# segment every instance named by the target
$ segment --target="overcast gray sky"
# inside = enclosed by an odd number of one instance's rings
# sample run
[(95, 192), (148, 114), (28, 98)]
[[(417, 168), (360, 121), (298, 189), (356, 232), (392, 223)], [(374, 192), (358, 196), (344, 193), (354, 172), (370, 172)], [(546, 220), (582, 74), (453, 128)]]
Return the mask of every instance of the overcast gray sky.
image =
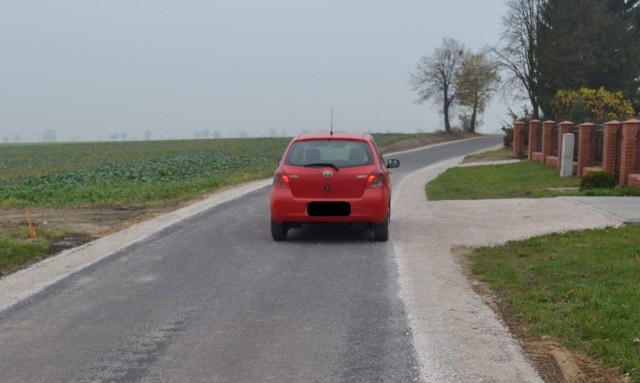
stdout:
[[(151, 139), (193, 138), (196, 131), (217, 131), (226, 136), (287, 134), (329, 129), (330, 109), (334, 108), (334, 125), (337, 130), (384, 132), (436, 131), (443, 125), (435, 107), (415, 104), (416, 95), (406, 83), (420, 56), (432, 54), (445, 36), (456, 38), (473, 51), (498, 42), (502, 27), (500, 21), (505, 9), (503, 0), (458, 0), (438, 1), (416, 0), (180, 0), (0, 0), (0, 141), (7, 137), (13, 142), (18, 134), (23, 142), (39, 140), (46, 129), (56, 130), (59, 141), (78, 140), (108, 140), (111, 134), (125, 132), (130, 139), (141, 139), (145, 130), (151, 131)], [(493, 104), (485, 117), (484, 132), (496, 132), (506, 115), (502, 106)]]

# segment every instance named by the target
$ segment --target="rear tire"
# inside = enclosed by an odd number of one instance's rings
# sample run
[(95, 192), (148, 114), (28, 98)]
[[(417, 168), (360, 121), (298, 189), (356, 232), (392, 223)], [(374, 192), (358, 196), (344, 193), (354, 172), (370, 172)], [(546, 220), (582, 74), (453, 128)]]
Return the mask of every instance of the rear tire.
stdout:
[(272, 237), (274, 241), (284, 241), (286, 240), (288, 228), (286, 224), (279, 224), (272, 221), (271, 222), (271, 231)]
[(388, 240), (389, 234), (389, 215), (388, 215), (383, 223), (378, 225), (374, 225), (374, 236), (376, 241), (383, 242)]

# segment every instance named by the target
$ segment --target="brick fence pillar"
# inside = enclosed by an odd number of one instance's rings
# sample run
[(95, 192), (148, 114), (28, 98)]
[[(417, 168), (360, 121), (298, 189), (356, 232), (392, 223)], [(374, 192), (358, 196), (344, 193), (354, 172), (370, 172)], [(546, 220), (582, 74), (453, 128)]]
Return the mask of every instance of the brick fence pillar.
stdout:
[(578, 153), (577, 168), (577, 177), (583, 177), (583, 168), (593, 166), (595, 159), (594, 137), (595, 133), (595, 124), (591, 123), (584, 123), (579, 125)]
[(602, 169), (604, 171), (616, 175), (618, 172), (619, 157), (618, 148), (618, 133), (621, 126), (621, 122), (613, 120), (604, 124), (603, 139), (603, 146)]
[(529, 123), (529, 130), (528, 153), (528, 159), (533, 161), (533, 154), (536, 150), (538, 142), (537, 134), (540, 124), (540, 120), (531, 120)]
[(517, 121), (514, 123), (513, 134), (513, 142), (512, 146), (513, 154), (513, 158), (521, 159), (524, 158), (524, 133), (525, 123), (521, 121)]
[(622, 141), (621, 150), (620, 173), (620, 185), (625, 187), (628, 183), (628, 175), (639, 172), (640, 169), (637, 169), (637, 165), (639, 150), (640, 120), (627, 120), (622, 125)]
[(551, 151), (553, 136), (553, 131), (555, 123), (556, 122), (548, 120), (543, 123), (542, 130), (543, 128), (542, 137), (542, 163), (547, 165), (547, 157), (551, 155)]
[[(562, 154), (563, 138), (564, 134), (567, 134), (572, 132), (573, 128), (573, 122), (568, 121), (564, 121), (560, 123), (559, 122), (558, 137), (558, 157), (560, 158)], [(559, 159), (558, 164), (558, 168), (562, 167), (561, 166), (561, 162)]]

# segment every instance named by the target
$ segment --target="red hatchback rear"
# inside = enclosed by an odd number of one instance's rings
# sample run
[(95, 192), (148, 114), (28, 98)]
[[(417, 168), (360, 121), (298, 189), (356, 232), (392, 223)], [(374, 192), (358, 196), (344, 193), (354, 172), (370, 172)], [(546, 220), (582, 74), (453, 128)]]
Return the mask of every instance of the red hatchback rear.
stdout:
[(390, 215), (391, 185), (388, 168), (399, 167), (399, 160), (389, 160), (385, 165), (382, 155), (370, 134), (359, 134), (335, 133), (333, 134), (310, 134), (299, 136), (291, 141), (275, 173), (270, 201), (272, 238), (277, 241), (286, 240), (288, 229), (299, 227), (304, 223), (350, 223), (367, 225), (374, 230), (376, 241), (387, 241)]

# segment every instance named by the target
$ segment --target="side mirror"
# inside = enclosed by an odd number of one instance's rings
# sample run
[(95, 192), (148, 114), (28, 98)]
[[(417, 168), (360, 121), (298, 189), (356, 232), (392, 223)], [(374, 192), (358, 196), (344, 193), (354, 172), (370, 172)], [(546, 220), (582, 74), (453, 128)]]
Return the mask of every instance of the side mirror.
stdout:
[(396, 159), (389, 159), (387, 162), (387, 168), (398, 168), (400, 165), (400, 161)]

